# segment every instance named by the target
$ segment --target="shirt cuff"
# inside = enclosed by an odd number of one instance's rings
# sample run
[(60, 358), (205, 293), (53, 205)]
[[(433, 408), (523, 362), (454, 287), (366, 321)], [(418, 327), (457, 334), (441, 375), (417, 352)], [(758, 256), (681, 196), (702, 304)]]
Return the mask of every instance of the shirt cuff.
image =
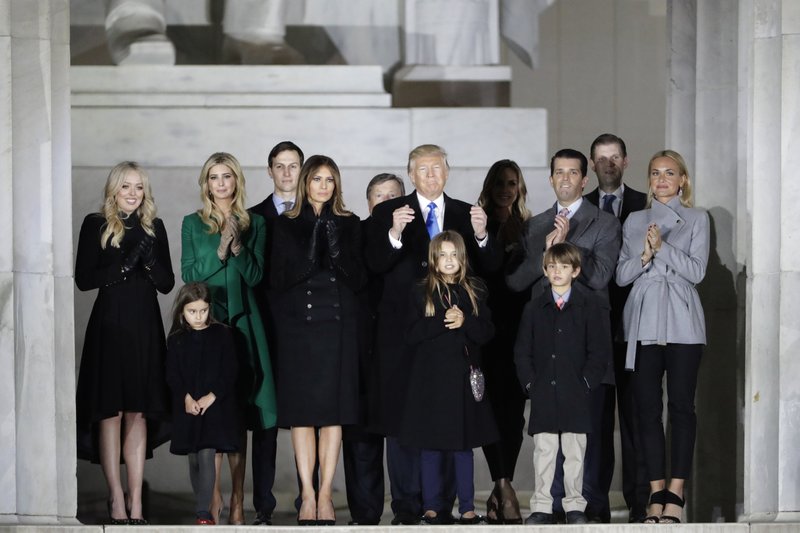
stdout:
[(478, 239), (476, 236), (475, 239), (477, 242), (479, 247), (482, 248), (486, 247), (486, 246), (488, 242), (488, 231), (487, 233), (483, 239)]
[(396, 249), (401, 249), (403, 245), (401, 241), (394, 238), (391, 233), (391, 230), (389, 230), (388, 235), (391, 246)]

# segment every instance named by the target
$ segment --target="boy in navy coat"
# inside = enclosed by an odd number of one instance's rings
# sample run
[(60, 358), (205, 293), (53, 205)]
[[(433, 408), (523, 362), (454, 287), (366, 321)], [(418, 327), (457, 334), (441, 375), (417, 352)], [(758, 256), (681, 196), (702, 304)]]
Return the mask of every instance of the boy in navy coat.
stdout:
[(563, 468), (566, 495), (562, 501), (568, 523), (586, 523), (586, 501), (582, 495), (584, 457), (586, 449), (586, 435), (591, 429), (590, 409), (590, 391), (600, 384), (610, 358), (611, 344), (608, 306), (578, 284), (571, 283), (580, 273), (580, 251), (574, 245), (565, 242), (551, 246), (544, 254), (542, 266), (551, 288), (527, 303), (521, 319), (515, 350), (515, 362), (519, 379), (531, 401), (529, 432), (534, 438), (534, 492), (530, 502), (531, 514), (525, 522), (529, 524), (553, 524), (551, 487), (555, 472), (557, 454), (560, 446), (565, 458)]

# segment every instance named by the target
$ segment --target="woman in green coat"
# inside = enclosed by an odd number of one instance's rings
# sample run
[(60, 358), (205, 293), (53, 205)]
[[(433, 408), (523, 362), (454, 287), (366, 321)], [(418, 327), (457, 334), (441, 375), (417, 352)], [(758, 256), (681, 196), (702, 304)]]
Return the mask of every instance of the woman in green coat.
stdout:
[[(245, 179), (239, 163), (231, 154), (221, 152), (211, 155), (203, 166), (199, 179), (203, 208), (183, 219), (181, 269), (183, 282), (202, 281), (208, 285), (212, 295), (212, 311), (214, 318), (232, 327), (235, 335), (239, 369), (237, 388), (245, 426), (249, 429), (263, 429), (276, 426), (276, 405), (273, 380), (265, 332), (252, 289), (262, 280), (264, 268), (265, 222), (261, 216), (248, 213), (245, 207)], [(228, 453), (232, 484), (229, 523), (244, 524), (243, 504), (246, 463), (246, 434), (243, 434), (239, 453)], [(217, 474), (211, 512), (217, 521), (222, 508), (222, 498), (219, 489), (221, 454), (217, 454)]]

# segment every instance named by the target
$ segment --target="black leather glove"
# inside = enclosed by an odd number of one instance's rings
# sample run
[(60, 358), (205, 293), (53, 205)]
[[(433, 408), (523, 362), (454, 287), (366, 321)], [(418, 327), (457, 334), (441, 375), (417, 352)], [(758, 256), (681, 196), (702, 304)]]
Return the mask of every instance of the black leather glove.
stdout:
[(321, 228), (323, 226), (324, 222), (322, 218), (317, 218), (310, 238), (309, 246), (307, 256), (307, 260), (316, 262), (318, 254), (318, 241), (320, 236), (320, 232), (323, 231)]
[(334, 219), (328, 219), (326, 222), (326, 234), (329, 254), (332, 259), (336, 259), (340, 254), (340, 236), (341, 234), (339, 228)]
[(148, 251), (152, 252), (153, 245), (155, 241), (155, 238), (145, 233), (144, 237), (135, 245), (123, 260), (122, 269), (123, 274), (126, 274), (135, 269), (137, 265)]
[(143, 247), (143, 250), (141, 254), (141, 262), (144, 267), (148, 269), (154, 265), (156, 261), (156, 238), (146, 233), (145, 236), (140, 243)]

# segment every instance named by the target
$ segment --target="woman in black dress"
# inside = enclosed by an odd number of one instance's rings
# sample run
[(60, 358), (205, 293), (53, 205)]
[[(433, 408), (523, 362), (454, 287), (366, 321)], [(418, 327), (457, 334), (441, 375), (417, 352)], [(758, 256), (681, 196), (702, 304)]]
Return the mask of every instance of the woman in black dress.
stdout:
[[(341, 444), (342, 425), (358, 423), (358, 301), (355, 293), (364, 286), (366, 278), (362, 263), (359, 218), (345, 209), (342, 197), (340, 173), (334, 161), (327, 156), (315, 155), (307, 160), (300, 173), (295, 206), (276, 220), (272, 245), (271, 284), (275, 293), (276, 324), (277, 340), (277, 409), (279, 427), (290, 427), (298, 472), (302, 486), (302, 504), (297, 518), (300, 524), (333, 525), (335, 518), (331, 497), (332, 483)], [(319, 494), (315, 496), (312, 475), (317, 460), (320, 466)], [(318, 449), (315, 433), (319, 429)]]
[[(494, 338), (484, 349), (486, 356), (483, 368), (490, 400), (501, 438), (498, 442), (482, 447), (495, 485), (487, 503), (487, 521), (491, 523), (522, 524), (522, 519), (517, 498), (511, 483), (523, 439), (525, 396), (518, 385), (513, 357), (513, 348), (523, 307), (530, 296), (528, 292), (515, 293), (506, 286), (503, 269), (493, 273), (480, 273), (486, 282), (489, 290), (488, 303), (496, 330)], [(499, 160), (491, 166), (485, 179), (478, 203), (486, 211), (488, 218), (488, 229), (504, 248), (504, 265), (519, 244), (520, 235), (525, 222), (531, 215), (526, 205), (527, 190), (521, 170), (513, 160)]]
[[(161, 220), (155, 217), (156, 210), (147, 174), (135, 162), (123, 162), (112, 168), (105, 186), (105, 198), (101, 213), (90, 214), (85, 218), (80, 231), (75, 271), (76, 284), (80, 290), (99, 289), (86, 331), (77, 389), (77, 430), (79, 458), (100, 462), (109, 488), (108, 508), (112, 524), (143, 524), (141, 497), (144, 460), (152, 456), (152, 449), (167, 440), (166, 427), (159, 426), (159, 421), (168, 417), (169, 405), (164, 369), (166, 347), (163, 327), (156, 295), (168, 293), (174, 285), (167, 235)], [(120, 477), (120, 455), (127, 465), (127, 502)]]

